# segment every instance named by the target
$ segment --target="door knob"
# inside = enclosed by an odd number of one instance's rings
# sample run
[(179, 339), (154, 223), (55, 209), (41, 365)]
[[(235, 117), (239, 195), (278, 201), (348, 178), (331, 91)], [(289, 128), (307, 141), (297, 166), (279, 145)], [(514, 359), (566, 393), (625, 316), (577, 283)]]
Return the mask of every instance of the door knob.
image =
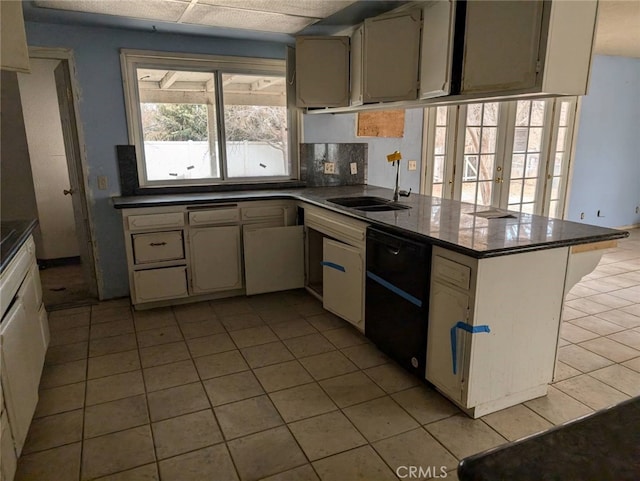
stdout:
[(74, 191), (73, 188), (68, 189), (70, 190), (65, 189), (63, 190), (63, 194), (66, 195), (73, 195)]

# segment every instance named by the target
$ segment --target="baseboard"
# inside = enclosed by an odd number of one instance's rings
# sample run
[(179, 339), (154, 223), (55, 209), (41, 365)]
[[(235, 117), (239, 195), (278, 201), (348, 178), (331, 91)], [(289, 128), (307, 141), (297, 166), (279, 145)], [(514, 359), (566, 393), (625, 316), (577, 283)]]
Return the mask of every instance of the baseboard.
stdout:
[(629, 230), (636, 229), (640, 228), (640, 224), (631, 224), (633, 225), (621, 226), (616, 228), (616, 229), (623, 230)]

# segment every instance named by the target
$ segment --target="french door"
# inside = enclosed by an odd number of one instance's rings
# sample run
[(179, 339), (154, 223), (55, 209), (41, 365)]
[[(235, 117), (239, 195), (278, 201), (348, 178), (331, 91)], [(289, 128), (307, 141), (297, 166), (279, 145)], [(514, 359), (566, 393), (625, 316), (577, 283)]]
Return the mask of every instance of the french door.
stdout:
[(426, 166), (422, 192), (436, 197), (449, 198), (482, 206), (493, 206), (521, 212), (561, 217), (563, 212), (576, 103), (575, 98), (494, 102), (427, 108), (425, 114)]

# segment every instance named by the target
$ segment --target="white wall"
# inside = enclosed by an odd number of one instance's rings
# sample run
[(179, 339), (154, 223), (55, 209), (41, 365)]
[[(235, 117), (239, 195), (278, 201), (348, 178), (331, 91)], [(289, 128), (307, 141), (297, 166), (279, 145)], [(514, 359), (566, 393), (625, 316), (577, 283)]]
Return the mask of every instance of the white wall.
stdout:
[(18, 74), (28, 145), (36, 197), (42, 241), (41, 251), (37, 253), (38, 258), (47, 259), (78, 256), (79, 252), (77, 241), (71, 197), (63, 195), (63, 190), (70, 188), (59, 109), (53, 72), (59, 60), (31, 59), (31, 74)]

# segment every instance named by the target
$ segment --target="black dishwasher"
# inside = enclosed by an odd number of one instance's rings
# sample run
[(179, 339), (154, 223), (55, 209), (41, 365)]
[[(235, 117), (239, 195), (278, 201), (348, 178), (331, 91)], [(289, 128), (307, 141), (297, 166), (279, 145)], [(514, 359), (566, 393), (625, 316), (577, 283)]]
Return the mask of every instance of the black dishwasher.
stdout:
[(369, 227), (367, 231), (366, 256), (365, 333), (381, 350), (412, 372), (424, 379), (425, 372), (428, 318), (428, 307), (431, 254), (431, 246), (427, 244), (375, 228)]

